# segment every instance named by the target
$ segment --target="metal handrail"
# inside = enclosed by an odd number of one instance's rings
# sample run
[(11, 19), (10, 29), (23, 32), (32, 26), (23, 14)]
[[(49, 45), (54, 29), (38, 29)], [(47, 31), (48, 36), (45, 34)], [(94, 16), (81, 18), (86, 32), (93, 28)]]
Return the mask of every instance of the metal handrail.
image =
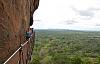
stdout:
[(10, 57), (3, 63), (6, 64), (15, 54), (19, 51), (20, 51), (21, 48), (27, 44), (30, 40), (30, 39), (33, 35), (32, 33), (31, 37), (27, 40), (29, 41), (27, 41), (23, 44), (21, 44), (21, 45)]
[(20, 46), (8, 59), (3, 63), (5, 64), (17, 53), (21, 48)]

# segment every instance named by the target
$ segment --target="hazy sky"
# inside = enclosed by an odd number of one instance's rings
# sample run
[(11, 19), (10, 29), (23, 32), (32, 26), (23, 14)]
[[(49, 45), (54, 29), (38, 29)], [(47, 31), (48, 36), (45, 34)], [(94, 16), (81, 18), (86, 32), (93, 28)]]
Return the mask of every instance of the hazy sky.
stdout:
[(31, 27), (34, 27), (36, 29), (68, 29), (83, 30), (100, 30), (100, 0), (40, 0), (40, 4), (38, 9), (36, 12), (35, 10), (34, 19), (35, 20), (33, 26)]

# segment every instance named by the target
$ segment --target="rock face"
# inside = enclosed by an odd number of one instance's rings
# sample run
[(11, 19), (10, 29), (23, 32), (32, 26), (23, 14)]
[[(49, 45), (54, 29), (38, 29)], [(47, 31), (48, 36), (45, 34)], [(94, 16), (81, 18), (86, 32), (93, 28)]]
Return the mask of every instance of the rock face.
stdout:
[(39, 0), (0, 0), (0, 62), (1, 62), (0, 64), (6, 60), (7, 60), (8, 56), (9, 58), (11, 54), (19, 47), (22, 42), (23, 44), (25, 40), (24, 35), (25, 32), (30, 25), (32, 25), (33, 14), (36, 9), (37, 9), (39, 4)]

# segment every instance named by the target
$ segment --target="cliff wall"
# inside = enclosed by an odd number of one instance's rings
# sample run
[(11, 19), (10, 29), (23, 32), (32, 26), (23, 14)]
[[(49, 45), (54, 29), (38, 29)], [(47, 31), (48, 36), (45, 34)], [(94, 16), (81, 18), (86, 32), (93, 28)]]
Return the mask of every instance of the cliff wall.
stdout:
[(24, 34), (27, 29), (31, 24), (32, 26), (33, 21), (32, 23), (33, 15), (34, 11), (38, 8), (39, 2), (39, 0), (0, 0), (0, 62), (1, 62), (0, 64), (9, 58), (11, 54), (13, 54), (18, 47), (20, 47), (20, 44), (25, 42), (25, 39)]

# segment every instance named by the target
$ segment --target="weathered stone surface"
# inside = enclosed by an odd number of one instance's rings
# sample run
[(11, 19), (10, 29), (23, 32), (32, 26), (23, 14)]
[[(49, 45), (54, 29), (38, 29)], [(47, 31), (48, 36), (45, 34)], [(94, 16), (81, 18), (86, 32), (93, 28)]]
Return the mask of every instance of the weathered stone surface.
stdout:
[(24, 41), (25, 38), (24, 37), (25, 30), (26, 31), (30, 24), (30, 18), (33, 18), (33, 14), (36, 9), (37, 9), (39, 4), (39, 0), (0, 0), (0, 62), (4, 62), (16, 49), (20, 46), (20, 43), (24, 43), (25, 39)]

